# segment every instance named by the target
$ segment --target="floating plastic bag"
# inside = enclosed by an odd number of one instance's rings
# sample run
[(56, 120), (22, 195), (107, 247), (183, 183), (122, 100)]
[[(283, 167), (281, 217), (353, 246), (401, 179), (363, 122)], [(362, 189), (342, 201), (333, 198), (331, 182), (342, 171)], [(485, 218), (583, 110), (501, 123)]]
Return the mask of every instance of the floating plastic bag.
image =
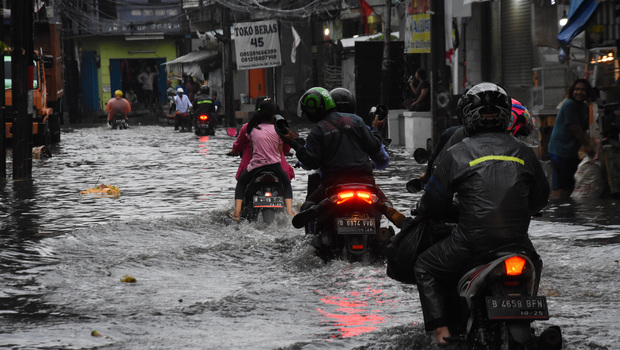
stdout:
[(575, 188), (571, 195), (571, 198), (580, 199), (596, 199), (600, 197), (604, 190), (604, 180), (601, 166), (596, 159), (595, 161), (586, 155), (579, 165), (577, 170), (574, 176), (575, 180)]

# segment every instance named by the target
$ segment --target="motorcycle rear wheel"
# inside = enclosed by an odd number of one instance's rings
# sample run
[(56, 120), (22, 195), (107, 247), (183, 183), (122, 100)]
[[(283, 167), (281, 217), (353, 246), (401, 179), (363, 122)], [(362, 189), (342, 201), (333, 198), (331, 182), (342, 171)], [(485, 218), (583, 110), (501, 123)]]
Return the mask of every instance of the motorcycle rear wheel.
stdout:
[(267, 224), (270, 224), (274, 222), (275, 218), (275, 211), (272, 209), (262, 209), (263, 222)]

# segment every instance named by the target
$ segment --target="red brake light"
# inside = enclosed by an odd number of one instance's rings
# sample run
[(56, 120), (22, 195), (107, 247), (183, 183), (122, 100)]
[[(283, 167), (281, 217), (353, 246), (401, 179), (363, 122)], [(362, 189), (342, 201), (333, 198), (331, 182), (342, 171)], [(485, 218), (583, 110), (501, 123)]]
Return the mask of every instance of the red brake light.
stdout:
[(375, 194), (369, 191), (355, 191), (350, 190), (348, 191), (344, 191), (337, 194), (333, 200), (338, 204), (345, 202), (352, 199), (357, 198), (369, 204), (371, 204), (375, 202), (377, 198)]
[(368, 203), (368, 204), (372, 204), (373, 203), (372, 196), (373, 195), (371, 192), (365, 191), (358, 191), (357, 193), (356, 191), (356, 196), (360, 199)]
[(347, 192), (342, 192), (338, 193), (337, 198), (336, 204), (340, 204), (344, 202), (353, 198), (354, 198), (355, 194), (353, 191), (345, 191)]
[(362, 245), (353, 245), (351, 246), (352, 250), (364, 250), (364, 246)]
[(506, 274), (509, 276), (517, 276), (522, 274), (526, 261), (526, 260), (521, 257), (517, 256), (516, 256), (509, 258), (504, 261), (506, 270)]
[(269, 192), (265, 192), (265, 196), (268, 197), (270, 197), (272, 194)]
[(200, 114), (199, 119), (205, 121), (206, 119), (207, 121), (209, 117), (208, 116), (208, 115), (201, 115)]

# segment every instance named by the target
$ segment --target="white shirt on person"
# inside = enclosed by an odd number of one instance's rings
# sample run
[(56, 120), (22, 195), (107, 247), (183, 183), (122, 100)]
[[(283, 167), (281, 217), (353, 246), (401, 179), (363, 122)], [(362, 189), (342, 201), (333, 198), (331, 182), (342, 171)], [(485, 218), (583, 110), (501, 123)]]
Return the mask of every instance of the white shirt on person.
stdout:
[(179, 97), (178, 94), (174, 97), (174, 99), (176, 106), (176, 111), (180, 113), (187, 113), (189, 112), (189, 108), (193, 106), (192, 105), (187, 95), (183, 94), (182, 97)]

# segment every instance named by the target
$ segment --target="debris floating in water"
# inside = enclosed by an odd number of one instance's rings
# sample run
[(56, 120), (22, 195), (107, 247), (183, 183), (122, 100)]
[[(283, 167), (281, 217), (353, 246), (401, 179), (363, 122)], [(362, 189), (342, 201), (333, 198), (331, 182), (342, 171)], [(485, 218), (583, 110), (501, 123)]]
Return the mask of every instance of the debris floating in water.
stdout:
[(111, 197), (116, 198), (120, 196), (121, 192), (120, 188), (116, 187), (118, 186), (111, 185), (102, 184), (95, 187), (82, 191), (79, 192), (82, 194), (92, 194), (99, 195), (107, 197)]
[(122, 282), (131, 283), (135, 283), (137, 282), (136, 278), (133, 277), (128, 275), (124, 275), (120, 280)]

